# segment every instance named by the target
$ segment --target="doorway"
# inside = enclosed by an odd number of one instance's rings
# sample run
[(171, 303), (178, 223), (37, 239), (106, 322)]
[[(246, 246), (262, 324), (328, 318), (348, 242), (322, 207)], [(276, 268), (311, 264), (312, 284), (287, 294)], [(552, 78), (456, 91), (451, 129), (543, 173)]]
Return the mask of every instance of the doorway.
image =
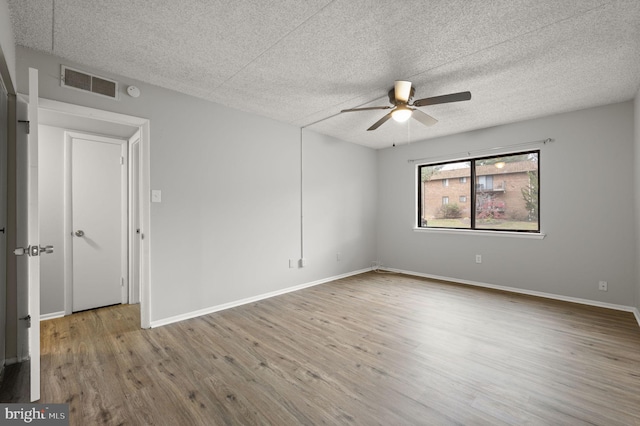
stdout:
[[(39, 107), (41, 135), (56, 133), (56, 147), (42, 142), (39, 147), (44, 151), (41, 160), (46, 154), (58, 156), (57, 169), (45, 171), (42, 175), (45, 180), (58, 179), (57, 189), (53, 191), (43, 191), (51, 200), (50, 208), (44, 203), (43, 210), (59, 212), (58, 222), (65, 226), (43, 227), (43, 234), (49, 229), (54, 229), (55, 235), (40, 236), (57, 245), (58, 259), (48, 258), (49, 262), (57, 262), (52, 274), (47, 274), (52, 285), (43, 284), (41, 288), (42, 300), (51, 303), (50, 307), (43, 306), (43, 319), (59, 317), (77, 311), (115, 303), (141, 303), (141, 328), (150, 327), (148, 303), (148, 270), (149, 200), (141, 195), (149, 193), (149, 164), (148, 160), (149, 120), (49, 100), (41, 99)], [(74, 160), (79, 160), (81, 165), (96, 160), (94, 165), (87, 167), (85, 173), (97, 172), (105, 155), (114, 157), (117, 163), (116, 172), (121, 174), (108, 180), (117, 180), (120, 199), (115, 208), (119, 213), (114, 215), (121, 220), (114, 226), (120, 230), (106, 234), (119, 234), (108, 244), (121, 246), (116, 256), (117, 270), (116, 284), (103, 294), (98, 294), (107, 288), (95, 278), (115, 274), (100, 272), (104, 266), (106, 243), (95, 239), (97, 230), (112, 229), (113, 225), (105, 226), (103, 221), (114, 217), (112, 210), (102, 219), (95, 216), (101, 210), (107, 210), (100, 194), (105, 195), (105, 189), (93, 186), (101, 183), (86, 184), (82, 190), (89, 193), (93, 190), (100, 195), (93, 202), (98, 209), (91, 212), (92, 202), (85, 206), (84, 219), (76, 215), (75, 202), (73, 210), (67, 208), (73, 198), (79, 198), (75, 192), (87, 179), (82, 177), (73, 185), (69, 184), (73, 178), (72, 170)], [(74, 287), (78, 281), (91, 281), (88, 289), (81, 291)], [(127, 158), (134, 142), (136, 146), (135, 166)], [(131, 244), (132, 238), (129, 231), (134, 227), (139, 230), (137, 244)], [(137, 207), (136, 220), (128, 212), (132, 203)], [(101, 256), (93, 266), (87, 254)], [(99, 226), (92, 225), (82, 221), (93, 219), (103, 223)], [(135, 274), (137, 289), (130, 285)], [(87, 226), (93, 227), (90, 236)], [(102, 175), (107, 171), (100, 171), (97, 175)], [(112, 275), (109, 283), (115, 282)], [(135, 179), (128, 175), (135, 173)], [(98, 295), (98, 301), (91, 300)]]

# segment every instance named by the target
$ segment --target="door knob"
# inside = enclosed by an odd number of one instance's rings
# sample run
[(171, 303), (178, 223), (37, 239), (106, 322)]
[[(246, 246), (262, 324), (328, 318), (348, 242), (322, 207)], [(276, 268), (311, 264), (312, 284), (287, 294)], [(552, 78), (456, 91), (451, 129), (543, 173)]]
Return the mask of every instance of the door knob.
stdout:
[(84, 236), (84, 232), (81, 230), (77, 230), (76, 232), (75, 230), (75, 234), (77, 237), (81, 237)]

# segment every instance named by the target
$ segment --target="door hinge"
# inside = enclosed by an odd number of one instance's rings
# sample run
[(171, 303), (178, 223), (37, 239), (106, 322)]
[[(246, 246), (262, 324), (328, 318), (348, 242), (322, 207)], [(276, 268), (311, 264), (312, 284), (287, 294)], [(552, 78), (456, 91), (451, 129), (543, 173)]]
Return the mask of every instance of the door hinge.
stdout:
[(31, 328), (31, 316), (29, 315), (26, 316), (18, 319), (26, 321), (26, 326), (27, 328)]
[(26, 120), (18, 120), (19, 123), (26, 123), (26, 133), (29, 134), (30, 134), (30, 121)]
[(125, 164), (124, 159), (124, 158), (122, 155), (120, 158), (120, 164), (123, 165)]

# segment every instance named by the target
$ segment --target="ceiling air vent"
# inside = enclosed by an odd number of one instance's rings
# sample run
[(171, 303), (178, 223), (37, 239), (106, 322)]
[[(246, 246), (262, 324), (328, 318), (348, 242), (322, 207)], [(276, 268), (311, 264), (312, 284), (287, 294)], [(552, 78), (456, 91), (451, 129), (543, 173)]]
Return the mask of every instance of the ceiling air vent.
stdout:
[(118, 87), (117, 82), (64, 66), (62, 66), (61, 81), (62, 87), (66, 87), (93, 93), (102, 96), (114, 99), (118, 99)]

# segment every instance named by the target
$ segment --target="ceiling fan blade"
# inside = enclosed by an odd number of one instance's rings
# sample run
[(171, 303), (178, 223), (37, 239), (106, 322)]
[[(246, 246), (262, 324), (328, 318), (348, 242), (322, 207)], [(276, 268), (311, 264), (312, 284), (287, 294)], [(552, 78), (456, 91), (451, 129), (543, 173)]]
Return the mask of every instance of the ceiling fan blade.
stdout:
[(402, 102), (407, 103), (409, 99), (411, 92), (411, 87), (412, 83), (408, 81), (395, 81), (395, 99)]
[(381, 106), (377, 107), (369, 107), (359, 108), (345, 109), (341, 111), (341, 113), (348, 112), (362, 111), (373, 110), (383, 110), (392, 108), (392, 106)]
[(420, 99), (413, 102), (412, 106), (420, 107), (430, 105), (448, 103), (462, 101), (466, 101), (471, 99), (471, 93), (468, 91), (462, 92), (439, 96), (427, 98)]
[(427, 114), (419, 110), (413, 109), (411, 117), (426, 126), (431, 126), (437, 123), (439, 121)]
[(384, 116), (370, 127), (370, 128), (366, 129), (369, 131), (375, 130), (391, 118), (392, 114), (391, 112)]

